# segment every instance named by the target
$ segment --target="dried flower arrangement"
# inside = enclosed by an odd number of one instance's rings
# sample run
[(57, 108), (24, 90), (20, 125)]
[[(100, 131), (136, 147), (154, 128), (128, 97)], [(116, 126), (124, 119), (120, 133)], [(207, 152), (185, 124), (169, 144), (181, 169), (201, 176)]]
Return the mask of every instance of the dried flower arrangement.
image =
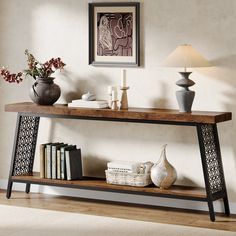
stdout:
[(35, 57), (31, 54), (30, 54), (28, 50), (25, 50), (25, 55), (27, 56), (28, 68), (24, 70), (23, 71), (23, 72), (14, 73), (10, 73), (10, 71), (4, 67), (0, 68), (0, 74), (4, 80), (10, 83), (19, 83), (24, 80), (22, 79), (28, 75), (32, 76), (36, 81), (37, 78), (41, 78), (48, 79), (56, 70), (61, 69), (59, 70), (64, 69), (65, 63), (59, 57), (57, 58), (53, 58), (48, 61), (44, 62), (46, 63), (41, 63), (35, 59)]

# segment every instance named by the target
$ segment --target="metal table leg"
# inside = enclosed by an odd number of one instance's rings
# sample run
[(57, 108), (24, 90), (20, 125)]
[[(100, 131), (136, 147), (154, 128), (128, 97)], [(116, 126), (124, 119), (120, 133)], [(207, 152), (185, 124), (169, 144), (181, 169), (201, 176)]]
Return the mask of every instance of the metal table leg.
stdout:
[[(32, 174), (34, 161), (35, 152), (39, 125), (40, 117), (30, 116), (26, 116), (18, 113), (16, 125), (15, 137), (14, 140), (12, 158), (9, 176), (7, 192), (6, 197), (9, 198), (11, 197), (12, 185), (13, 185), (12, 176), (21, 175), (28, 175)], [(28, 193), (30, 190), (30, 184), (26, 184), (26, 192)]]
[(225, 181), (222, 161), (219, 140), (218, 135), (217, 128), (216, 124), (197, 124), (197, 130), (200, 149), (204, 177), (208, 204), (210, 216), (211, 221), (215, 221), (215, 216), (213, 202), (214, 201), (222, 198), (224, 202), (225, 212), (226, 215), (230, 215), (229, 203), (228, 202), (227, 191)]

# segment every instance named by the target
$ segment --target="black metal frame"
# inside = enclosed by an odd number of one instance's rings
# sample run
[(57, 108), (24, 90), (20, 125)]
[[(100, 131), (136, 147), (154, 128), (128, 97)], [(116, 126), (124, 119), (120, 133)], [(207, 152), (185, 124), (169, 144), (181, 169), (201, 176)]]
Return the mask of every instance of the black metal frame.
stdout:
[[(132, 194), (147, 195), (152, 196), (199, 201), (206, 201), (208, 204), (209, 212), (211, 221), (215, 221), (215, 215), (213, 203), (216, 200), (223, 199), (225, 210), (225, 214), (229, 216), (230, 212), (224, 174), (219, 141), (217, 128), (216, 124), (207, 124), (187, 122), (174, 122), (152, 121), (140, 120), (118, 119), (120, 120), (105, 118), (100, 118), (99, 120), (116, 121), (121, 122), (167, 124), (189, 126), (195, 126), (197, 130), (200, 151), (206, 191), (206, 198), (202, 197), (184, 196), (164, 194), (147, 193), (143, 192), (114, 189), (108, 189), (96, 187), (90, 187), (75, 185), (69, 185), (57, 183), (50, 183), (51, 186), (85, 189)], [(30, 189), (30, 184), (48, 185), (48, 183), (30, 181), (18, 179), (12, 179), (12, 176), (21, 175), (32, 175), (35, 152), (40, 117), (44, 117), (78, 119), (93, 120), (93, 118), (84, 117), (74, 117), (58, 115), (18, 113), (16, 127), (15, 139), (13, 147), (12, 159), (9, 176), (6, 198), (10, 198), (12, 189), (13, 182), (17, 182), (26, 183), (26, 193), (29, 193)]]
[[(12, 176), (21, 175), (32, 175), (36, 145), (38, 132), (40, 117), (32, 116), (25, 116), (19, 113), (17, 117), (16, 128), (13, 148), (12, 159), (9, 174), (7, 193), (6, 197), (10, 199), (12, 187), (13, 182), (12, 180)], [(30, 184), (26, 184), (26, 193), (29, 193), (30, 189)]]
[[(94, 66), (107, 66), (128, 67), (135, 67), (140, 66), (140, 3), (138, 2), (99, 2), (95, 3), (89, 3), (89, 14), (88, 18), (89, 24), (89, 64), (93, 65)], [(136, 36), (135, 34), (136, 40), (136, 49), (135, 47), (136, 54), (135, 63), (121, 62), (99, 62), (95, 61), (94, 48), (94, 28), (95, 30), (94, 21), (94, 9), (97, 7), (134, 7), (135, 9), (135, 14), (136, 26), (135, 24), (136, 30)]]
[(211, 221), (215, 221), (215, 215), (214, 210), (213, 201), (220, 199), (223, 199), (224, 203), (225, 210), (225, 214), (229, 216), (230, 214), (227, 192), (225, 181), (222, 161), (219, 141), (217, 127), (215, 124), (197, 124), (197, 130), (202, 162), (207, 198)]

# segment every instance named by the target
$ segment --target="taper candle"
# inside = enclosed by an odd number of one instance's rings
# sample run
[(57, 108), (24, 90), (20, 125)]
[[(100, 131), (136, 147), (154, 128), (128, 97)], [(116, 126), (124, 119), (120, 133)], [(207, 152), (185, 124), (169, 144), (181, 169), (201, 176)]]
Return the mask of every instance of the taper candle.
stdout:
[(121, 71), (121, 87), (126, 87), (126, 71), (127, 70), (123, 69)]

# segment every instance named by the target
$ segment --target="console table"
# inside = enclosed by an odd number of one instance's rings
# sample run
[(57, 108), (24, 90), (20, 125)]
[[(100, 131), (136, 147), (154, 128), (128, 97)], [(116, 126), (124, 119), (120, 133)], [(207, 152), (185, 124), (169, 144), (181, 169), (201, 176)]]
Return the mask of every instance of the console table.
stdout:
[[(10, 104), (5, 106), (5, 112), (18, 112), (17, 119), (16, 130), (9, 176), (7, 192), (6, 196), (10, 199), (13, 182), (26, 183), (26, 193), (30, 192), (30, 184), (46, 185), (82, 189), (103, 191), (161, 197), (199, 201), (208, 203), (210, 217), (211, 221), (215, 221), (215, 216), (213, 202), (219, 199), (223, 199), (224, 206), (226, 215), (230, 215), (230, 212), (222, 162), (217, 127), (217, 123), (227, 121), (232, 119), (232, 114), (229, 112), (204, 112), (180, 113), (176, 110), (162, 109), (129, 108), (128, 110), (95, 109), (79, 108), (69, 108), (63, 105), (45, 106), (38, 105), (31, 103), (19, 103), (15, 104)], [(161, 189), (152, 186), (146, 187), (134, 187), (128, 186), (110, 185), (106, 183), (105, 179), (98, 178), (86, 177), (82, 180), (67, 181), (63, 180), (41, 179), (38, 173), (33, 173), (33, 167), (40, 117), (77, 119), (141, 123), (162, 124), (188, 126), (195, 126), (197, 132), (205, 184), (205, 188), (179, 186), (175, 185), (168, 189)]]

